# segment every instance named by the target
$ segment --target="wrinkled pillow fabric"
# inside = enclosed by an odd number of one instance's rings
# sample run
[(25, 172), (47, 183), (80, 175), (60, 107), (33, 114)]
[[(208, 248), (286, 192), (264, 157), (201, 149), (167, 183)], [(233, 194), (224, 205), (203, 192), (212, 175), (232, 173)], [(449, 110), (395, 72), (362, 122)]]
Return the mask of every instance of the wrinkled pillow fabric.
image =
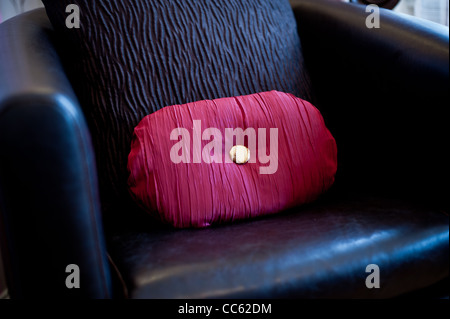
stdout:
[[(145, 117), (135, 128), (131, 149), (128, 159), (128, 184), (131, 195), (143, 209), (160, 220), (177, 228), (192, 227), (205, 227), (218, 223), (250, 218), (280, 212), (289, 208), (314, 201), (332, 185), (337, 168), (337, 152), (335, 140), (328, 130), (320, 113), (312, 104), (293, 95), (275, 91), (270, 91), (251, 95), (202, 101), (166, 107)], [(230, 152), (236, 144), (249, 151), (249, 160), (240, 164), (233, 162)]]
[[(144, 116), (169, 105), (180, 104), (202, 100), (249, 94), (263, 91), (280, 90), (310, 100), (310, 85), (303, 61), (296, 23), (289, 0), (229, 0), (225, 1), (209, 0), (43, 0), (48, 15), (56, 32), (68, 76), (76, 92), (90, 128), (96, 155), (103, 209), (108, 216), (110, 208), (121, 214), (129, 211), (129, 197), (126, 185), (127, 177), (126, 167), (130, 144), (134, 128)], [(67, 5), (75, 5), (79, 8), (80, 28), (67, 28), (66, 21), (71, 13), (66, 11)]]

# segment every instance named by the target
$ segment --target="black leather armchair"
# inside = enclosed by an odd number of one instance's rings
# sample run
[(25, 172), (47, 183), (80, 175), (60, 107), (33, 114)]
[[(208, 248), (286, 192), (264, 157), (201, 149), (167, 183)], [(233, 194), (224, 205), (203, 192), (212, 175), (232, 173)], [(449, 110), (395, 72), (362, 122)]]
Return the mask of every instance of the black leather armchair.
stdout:
[[(174, 230), (163, 227), (149, 226), (137, 216), (111, 225), (102, 221), (98, 192), (96, 165), (88, 128), (76, 96), (67, 77), (57, 49), (57, 40), (44, 10), (35, 10), (0, 24), (0, 204), (2, 253), (11, 298), (58, 298), (62, 297), (105, 298), (384, 298), (395, 297), (427, 289), (427, 296), (437, 297), (449, 292), (432, 289), (447, 279), (449, 272), (449, 216), (448, 120), (444, 115), (449, 102), (449, 28), (381, 9), (381, 29), (368, 29), (365, 25), (366, 14), (364, 6), (324, 0), (291, 1), (298, 26), (305, 63), (310, 73), (315, 100), (338, 144), (339, 158), (338, 173), (334, 187), (317, 202), (274, 216), (201, 230)], [(381, 279), (379, 288), (368, 289), (365, 284), (368, 264), (379, 265)], [(69, 263), (80, 267), (80, 289), (68, 289), (65, 284)]]

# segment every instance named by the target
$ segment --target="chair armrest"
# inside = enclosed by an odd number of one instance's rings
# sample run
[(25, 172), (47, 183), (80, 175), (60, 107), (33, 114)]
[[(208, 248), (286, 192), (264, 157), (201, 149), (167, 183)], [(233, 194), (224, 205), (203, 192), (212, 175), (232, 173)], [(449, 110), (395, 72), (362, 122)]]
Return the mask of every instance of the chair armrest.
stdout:
[(366, 6), (326, 0), (292, 0), (291, 4), (296, 17), (306, 66), (309, 71), (318, 106), (337, 141), (339, 158), (337, 182), (341, 182), (349, 187), (385, 190), (390, 193), (401, 193), (428, 201), (439, 202), (448, 208), (447, 195), (450, 191), (448, 181), (450, 177), (448, 165), (448, 119), (445, 115), (449, 105), (449, 28), (437, 24), (380, 8), (380, 28), (368, 28), (365, 22), (371, 12), (366, 12)]
[[(0, 192), (1, 240), (9, 291), (12, 298), (108, 298), (111, 293), (111, 283), (102, 227), (94, 155), (88, 130), (81, 110), (52, 43), (52, 30), (44, 9), (38, 9), (7, 21), (0, 25), (0, 119)], [(65, 268), (70, 264), (78, 264), (80, 272), (80, 289), (68, 289), (65, 283), (68, 275)]]

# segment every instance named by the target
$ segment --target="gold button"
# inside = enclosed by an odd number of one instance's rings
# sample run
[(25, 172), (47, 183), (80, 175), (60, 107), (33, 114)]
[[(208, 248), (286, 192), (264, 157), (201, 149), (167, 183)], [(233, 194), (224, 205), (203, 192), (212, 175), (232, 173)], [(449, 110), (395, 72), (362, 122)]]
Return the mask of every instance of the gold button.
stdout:
[(242, 145), (237, 145), (232, 147), (229, 153), (231, 159), (234, 163), (239, 164), (244, 164), (248, 162), (250, 158), (250, 150), (246, 147)]

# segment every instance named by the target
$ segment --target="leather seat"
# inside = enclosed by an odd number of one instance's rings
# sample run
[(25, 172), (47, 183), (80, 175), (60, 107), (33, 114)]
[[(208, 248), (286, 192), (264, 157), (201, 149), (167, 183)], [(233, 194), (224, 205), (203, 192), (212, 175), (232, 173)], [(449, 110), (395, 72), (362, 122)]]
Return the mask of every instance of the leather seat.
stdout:
[[(378, 196), (357, 194), (329, 196), (316, 203), (304, 207), (293, 209), (281, 215), (201, 230), (177, 230), (167, 229), (149, 230), (145, 227), (133, 227), (111, 236), (110, 243), (112, 257), (124, 278), (130, 298), (386, 298), (399, 296), (409, 291), (416, 291), (446, 277), (448, 270), (449, 248), (448, 214), (406, 201)], [(367, 289), (365, 282), (368, 275), (366, 268), (369, 264), (377, 264), (380, 270), (380, 289)]]

